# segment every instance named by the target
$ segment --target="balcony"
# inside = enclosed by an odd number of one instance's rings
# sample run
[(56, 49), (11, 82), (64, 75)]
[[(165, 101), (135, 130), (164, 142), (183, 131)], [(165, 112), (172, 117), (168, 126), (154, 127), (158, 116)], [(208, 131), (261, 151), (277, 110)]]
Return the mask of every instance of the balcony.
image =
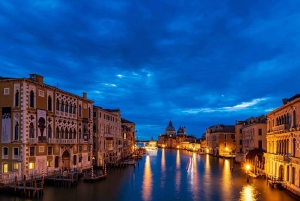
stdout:
[(109, 151), (113, 151), (115, 149), (112, 147), (108, 147), (107, 150)]
[(13, 160), (19, 160), (20, 158), (20, 156), (18, 155), (13, 155)]
[(28, 138), (28, 143), (31, 144), (37, 144), (38, 142), (38, 138)]
[(87, 139), (89, 140), (83, 139), (79, 139), (79, 144), (84, 144), (88, 143), (89, 144), (93, 144), (93, 139)]
[(56, 139), (59, 140), (59, 144), (76, 144), (76, 139)]
[(272, 127), (272, 131), (288, 131), (290, 128), (291, 127), (290, 124), (284, 124), (280, 125)]

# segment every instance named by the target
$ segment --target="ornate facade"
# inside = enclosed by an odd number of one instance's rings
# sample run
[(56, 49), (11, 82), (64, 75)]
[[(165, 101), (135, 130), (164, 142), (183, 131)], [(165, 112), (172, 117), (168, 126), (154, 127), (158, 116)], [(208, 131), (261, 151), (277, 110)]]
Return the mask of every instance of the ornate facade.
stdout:
[(43, 83), (43, 76), (31, 73), (29, 78), (0, 78), (0, 89), (1, 97), (0, 101), (1, 119), (0, 125), (1, 129), (0, 136), (0, 170), (2, 173), (15, 172), (17, 176), (28, 175), (55, 170), (66, 169), (71, 169), (75, 168), (80, 169), (88, 168), (91, 166), (92, 144), (91, 132), (92, 124), (92, 116), (93, 102), (87, 99), (87, 94), (83, 92), (83, 97), (78, 96), (48, 85)]
[(136, 132), (135, 127), (135, 123), (132, 122), (123, 118), (121, 119), (122, 123), (122, 128), (124, 144), (123, 145), (123, 151), (124, 157), (127, 157), (131, 155), (135, 150), (135, 134)]
[(300, 95), (298, 94), (289, 99), (283, 99), (284, 104), (280, 107), (270, 112), (267, 116), (267, 153), (265, 153), (265, 170), (268, 177), (277, 179), (282, 182), (283, 186), (289, 190), (299, 195), (300, 189), (300, 120)]

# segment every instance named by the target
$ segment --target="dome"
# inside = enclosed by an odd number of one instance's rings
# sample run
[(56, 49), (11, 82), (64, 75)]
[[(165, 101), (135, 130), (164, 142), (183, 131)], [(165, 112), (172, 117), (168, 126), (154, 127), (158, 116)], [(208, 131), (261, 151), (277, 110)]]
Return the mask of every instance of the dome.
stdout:
[(172, 121), (170, 121), (168, 127), (167, 126), (166, 131), (175, 131), (175, 129), (172, 125)]

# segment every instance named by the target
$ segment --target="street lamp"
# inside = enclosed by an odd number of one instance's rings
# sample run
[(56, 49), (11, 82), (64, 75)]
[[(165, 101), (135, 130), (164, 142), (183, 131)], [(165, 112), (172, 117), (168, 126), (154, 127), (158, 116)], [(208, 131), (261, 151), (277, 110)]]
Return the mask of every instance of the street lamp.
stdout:
[(246, 166), (246, 174), (247, 182), (249, 182), (249, 176), (248, 172), (250, 169), (250, 165), (248, 163)]

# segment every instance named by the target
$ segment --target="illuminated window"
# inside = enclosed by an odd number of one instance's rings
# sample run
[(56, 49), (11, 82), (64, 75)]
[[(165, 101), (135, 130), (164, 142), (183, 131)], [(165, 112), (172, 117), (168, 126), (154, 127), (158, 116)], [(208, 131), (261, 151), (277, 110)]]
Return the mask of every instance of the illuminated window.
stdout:
[(13, 170), (18, 170), (18, 163), (13, 163)]
[(53, 161), (49, 160), (47, 162), (47, 167), (51, 167), (52, 166), (52, 162)]
[(34, 169), (35, 165), (35, 163), (34, 162), (30, 162), (29, 164), (29, 168), (30, 170)]
[(7, 173), (8, 171), (8, 164), (6, 163), (4, 164), (3, 165), (3, 173)]

